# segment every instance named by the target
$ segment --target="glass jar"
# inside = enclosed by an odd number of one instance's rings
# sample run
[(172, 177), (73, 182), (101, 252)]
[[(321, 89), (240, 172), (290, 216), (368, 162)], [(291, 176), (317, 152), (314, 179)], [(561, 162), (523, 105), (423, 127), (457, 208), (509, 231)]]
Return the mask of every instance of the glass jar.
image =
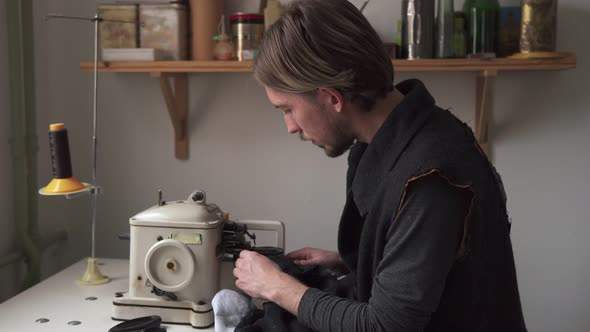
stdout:
[(497, 0), (466, 0), (463, 7), (463, 10), (465, 14), (468, 31), (467, 35), (468, 39), (467, 48), (467, 53), (469, 57), (478, 56), (488, 57), (495, 56), (496, 48), (496, 32), (498, 23), (499, 4)]
[(234, 59), (234, 50), (231, 38), (223, 32), (222, 34), (214, 36), (215, 43), (214, 50), (214, 58), (217, 60), (224, 60), (226, 61)]

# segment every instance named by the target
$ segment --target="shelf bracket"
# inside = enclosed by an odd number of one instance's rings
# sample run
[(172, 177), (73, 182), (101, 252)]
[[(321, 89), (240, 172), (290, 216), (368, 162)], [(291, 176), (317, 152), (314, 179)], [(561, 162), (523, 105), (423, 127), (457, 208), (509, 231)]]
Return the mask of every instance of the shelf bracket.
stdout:
[(497, 75), (497, 70), (484, 70), (477, 75), (476, 80), (476, 99), (475, 122), (475, 135), (484, 153), (489, 154), (488, 129), (492, 106), (493, 88), (495, 78)]
[[(188, 78), (186, 73), (165, 73), (157, 72), (150, 75), (159, 79), (162, 92), (174, 131), (175, 151), (175, 158), (182, 160), (188, 160), (188, 93), (187, 82)], [(173, 84), (174, 89), (171, 88)]]

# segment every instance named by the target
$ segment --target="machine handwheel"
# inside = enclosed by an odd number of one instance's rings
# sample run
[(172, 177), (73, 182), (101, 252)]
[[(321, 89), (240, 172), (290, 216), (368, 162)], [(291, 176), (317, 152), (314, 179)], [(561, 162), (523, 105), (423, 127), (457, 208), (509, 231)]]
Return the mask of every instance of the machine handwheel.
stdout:
[(170, 239), (159, 241), (148, 250), (145, 260), (145, 269), (147, 276), (152, 284), (159, 289), (170, 292), (176, 292), (180, 291), (189, 284), (193, 277), (195, 270), (196, 260), (191, 250), (181, 241)]

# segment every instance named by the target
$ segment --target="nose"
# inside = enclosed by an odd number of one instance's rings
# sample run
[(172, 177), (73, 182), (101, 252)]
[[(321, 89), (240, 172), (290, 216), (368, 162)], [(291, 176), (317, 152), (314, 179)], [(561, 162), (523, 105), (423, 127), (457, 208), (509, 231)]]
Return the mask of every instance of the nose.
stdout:
[(284, 116), (284, 120), (287, 127), (288, 133), (292, 134), (297, 133), (301, 131), (301, 129), (294, 120), (291, 113), (286, 113)]

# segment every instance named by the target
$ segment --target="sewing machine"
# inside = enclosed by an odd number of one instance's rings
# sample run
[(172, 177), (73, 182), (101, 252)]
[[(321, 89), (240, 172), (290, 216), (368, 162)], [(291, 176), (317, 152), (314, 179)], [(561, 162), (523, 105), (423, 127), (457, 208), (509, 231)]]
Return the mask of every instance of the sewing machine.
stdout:
[[(243, 249), (254, 250), (268, 256), (283, 254), (284, 246), (284, 225), (278, 221), (256, 220), (243, 220), (231, 221), (228, 214), (223, 212), (218, 206), (207, 202), (205, 192), (197, 189), (185, 200), (164, 202), (160, 193), (158, 199), (158, 204), (130, 218), (130, 242), (129, 291), (125, 293), (117, 293), (113, 299), (112, 318), (116, 320), (127, 320), (150, 315), (159, 315), (165, 323), (190, 325), (195, 328), (205, 328), (213, 325), (214, 317), (211, 302), (214, 295), (222, 288), (232, 287), (234, 280), (232, 273), (234, 261)], [(253, 231), (273, 231), (276, 235), (276, 247), (255, 247), (256, 236)]]

